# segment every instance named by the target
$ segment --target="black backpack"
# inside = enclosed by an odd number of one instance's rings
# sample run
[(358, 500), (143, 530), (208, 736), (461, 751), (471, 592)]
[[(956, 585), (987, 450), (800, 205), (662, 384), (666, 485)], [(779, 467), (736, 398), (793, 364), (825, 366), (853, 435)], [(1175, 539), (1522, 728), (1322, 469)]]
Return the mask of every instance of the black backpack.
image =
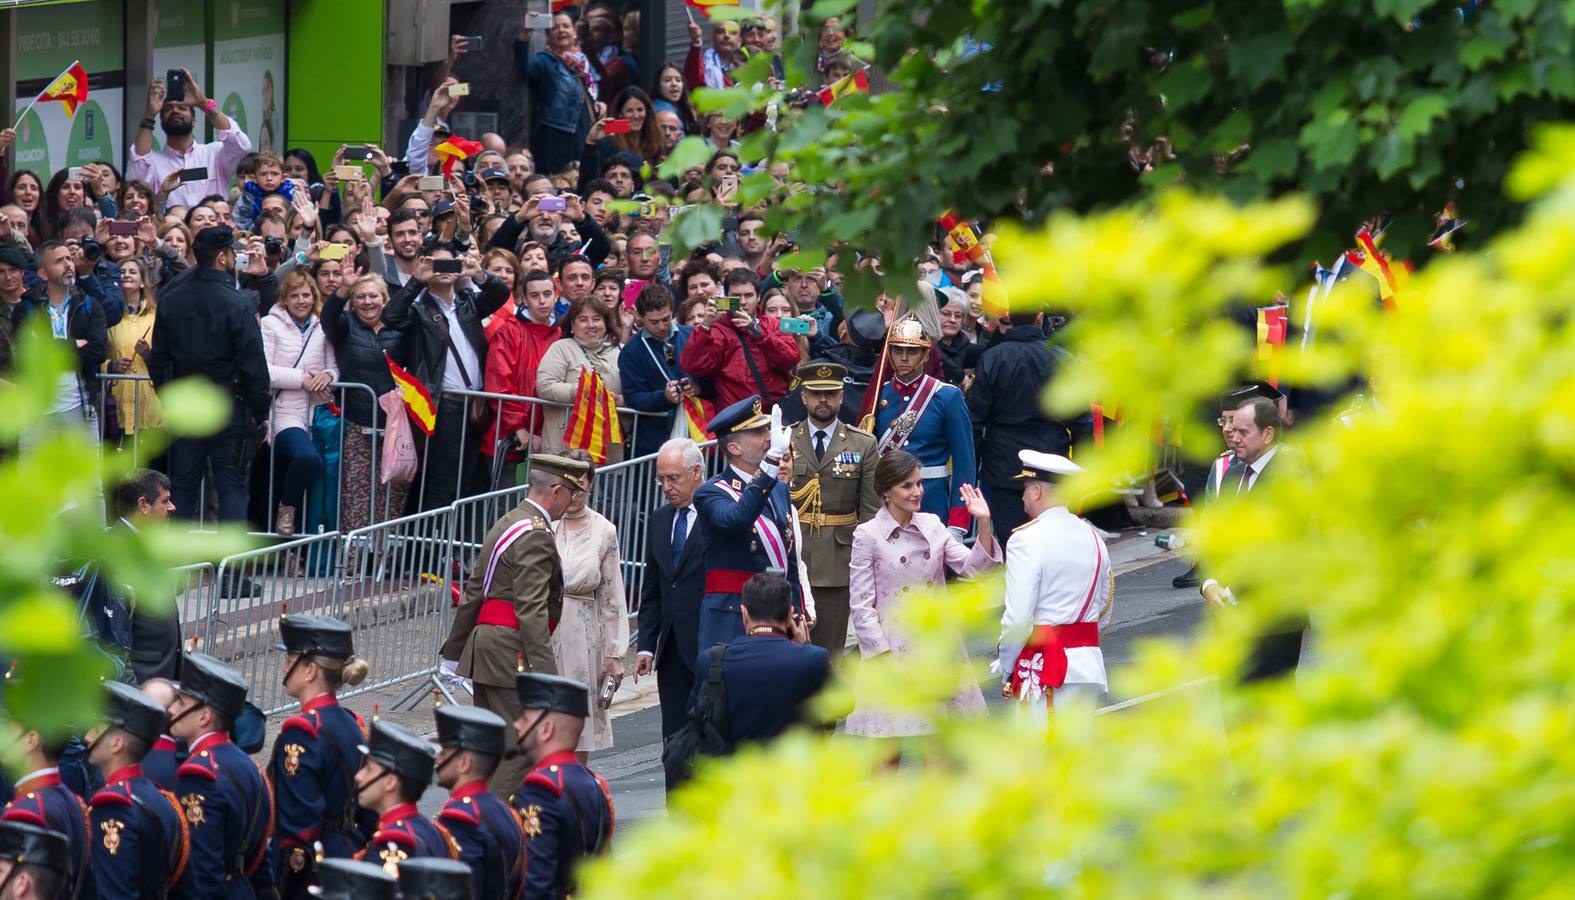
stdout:
[(689, 715), (689, 721), (666, 742), (663, 753), (663, 766), (674, 788), (692, 776), (694, 757), (698, 755), (717, 757), (730, 756), (734, 751), (727, 705), (726, 689), (722, 677), (722, 668), (728, 645), (718, 644), (709, 650), (705, 677)]

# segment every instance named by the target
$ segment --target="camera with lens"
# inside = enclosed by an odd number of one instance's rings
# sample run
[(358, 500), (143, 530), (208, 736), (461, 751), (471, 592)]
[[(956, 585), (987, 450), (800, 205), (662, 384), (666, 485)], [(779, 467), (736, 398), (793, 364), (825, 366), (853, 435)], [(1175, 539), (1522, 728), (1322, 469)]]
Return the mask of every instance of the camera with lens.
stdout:
[(83, 236), (78, 242), (78, 246), (85, 258), (95, 262), (101, 258), (103, 251), (102, 245), (92, 236)]
[(263, 241), (266, 254), (271, 257), (276, 257), (282, 255), (283, 247), (283, 239), (278, 237), (273, 237), (264, 237)]

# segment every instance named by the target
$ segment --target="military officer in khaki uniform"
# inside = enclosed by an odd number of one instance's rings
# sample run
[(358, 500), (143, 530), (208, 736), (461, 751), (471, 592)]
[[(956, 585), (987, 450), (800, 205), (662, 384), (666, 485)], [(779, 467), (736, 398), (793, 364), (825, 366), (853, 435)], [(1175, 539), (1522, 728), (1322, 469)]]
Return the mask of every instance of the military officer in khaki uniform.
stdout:
[(803, 365), (796, 371), (808, 418), (793, 428), (791, 498), (796, 508), (802, 531), (802, 553), (815, 599), (817, 616), (811, 640), (837, 659), (846, 645), (849, 617), (849, 576), (854, 526), (873, 517), (881, 505), (874, 486), (874, 470), (879, 458), (875, 436), (838, 421), (846, 367), (821, 360)]
[[(562, 570), (551, 529), (577, 495), (585, 490), (588, 463), (539, 453), (531, 457), (527, 498), (493, 525), (489, 531), (466, 585), (466, 593), (442, 650), (444, 670), (473, 680), (476, 704), (511, 722), (520, 715), (514, 680), (518, 671), (557, 674), (549, 637), (557, 623), (562, 601)], [(491, 792), (507, 798), (522, 782), (527, 767), (518, 750), (510, 744), (488, 784)]]

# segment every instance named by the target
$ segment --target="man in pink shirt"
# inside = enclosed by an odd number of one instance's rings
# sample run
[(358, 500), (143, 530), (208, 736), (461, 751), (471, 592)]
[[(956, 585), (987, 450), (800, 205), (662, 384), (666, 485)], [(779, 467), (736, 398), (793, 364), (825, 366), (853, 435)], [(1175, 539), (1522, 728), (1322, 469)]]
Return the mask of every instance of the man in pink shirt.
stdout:
[[(166, 180), (180, 171), (188, 174), (168, 192), (166, 206), (194, 206), (205, 197), (216, 194), (225, 195), (239, 160), (252, 150), (250, 139), (202, 91), (189, 71), (181, 68), (185, 80), (184, 99), (166, 101), (166, 88), (162, 79), (154, 79), (148, 87), (147, 109), (130, 152), (130, 160), (126, 173), (127, 179), (143, 181), (158, 191)], [(199, 145), (194, 139), (195, 110), (200, 110), (214, 122), (216, 141)], [(164, 147), (153, 150), (153, 132), (155, 115), (165, 135)]]

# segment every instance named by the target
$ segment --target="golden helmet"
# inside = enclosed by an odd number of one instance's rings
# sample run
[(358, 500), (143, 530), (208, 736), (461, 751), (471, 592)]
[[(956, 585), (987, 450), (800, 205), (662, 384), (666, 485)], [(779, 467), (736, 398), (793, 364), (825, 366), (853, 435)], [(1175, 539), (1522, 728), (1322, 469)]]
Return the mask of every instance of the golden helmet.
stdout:
[(925, 348), (929, 348), (932, 342), (919, 319), (911, 314), (900, 318), (893, 323), (888, 332), (887, 342), (889, 346), (909, 346)]

